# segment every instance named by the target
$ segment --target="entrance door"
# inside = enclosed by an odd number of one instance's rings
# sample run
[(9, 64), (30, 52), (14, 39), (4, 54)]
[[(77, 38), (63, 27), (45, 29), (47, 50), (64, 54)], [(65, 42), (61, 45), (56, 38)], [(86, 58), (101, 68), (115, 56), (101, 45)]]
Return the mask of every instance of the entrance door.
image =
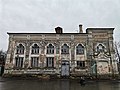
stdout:
[(64, 60), (63, 62), (62, 60), (61, 71), (61, 76), (69, 76), (69, 70), (70, 72), (69, 67), (69, 61)]

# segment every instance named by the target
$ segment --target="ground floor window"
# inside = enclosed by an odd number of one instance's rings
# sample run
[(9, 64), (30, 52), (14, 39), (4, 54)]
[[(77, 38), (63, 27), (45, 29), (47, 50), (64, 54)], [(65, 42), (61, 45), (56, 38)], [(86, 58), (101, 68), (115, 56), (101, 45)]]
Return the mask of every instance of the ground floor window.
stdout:
[(16, 57), (15, 60), (15, 66), (19, 68), (22, 68), (23, 66), (23, 57)]
[(39, 58), (37, 57), (31, 57), (31, 67), (38, 67), (38, 62)]
[(85, 61), (77, 61), (77, 68), (85, 68)]
[(46, 60), (46, 66), (49, 67), (54, 67), (54, 57), (47, 57)]

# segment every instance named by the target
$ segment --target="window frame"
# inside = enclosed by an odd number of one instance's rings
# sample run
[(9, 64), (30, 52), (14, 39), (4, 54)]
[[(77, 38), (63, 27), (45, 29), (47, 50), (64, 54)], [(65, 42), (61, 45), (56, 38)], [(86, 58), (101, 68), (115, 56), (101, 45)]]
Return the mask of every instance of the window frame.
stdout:
[(85, 67), (85, 61), (76, 61), (77, 65), (77, 68), (84, 69)]
[(55, 49), (54, 45), (50, 44), (47, 46), (47, 50), (46, 53), (49, 54), (54, 54), (55, 50)]
[(61, 54), (69, 54), (69, 46), (67, 44), (63, 44), (61, 47)]
[(31, 57), (31, 67), (33, 68), (37, 68), (39, 64), (39, 57)]
[(15, 67), (18, 68), (22, 68), (23, 67), (23, 63), (24, 57), (15, 57)]
[(40, 50), (38, 49), (40, 48), (39, 45), (35, 44), (31, 47), (31, 54), (39, 54)]
[(54, 68), (54, 57), (46, 57), (46, 67), (49, 68)]
[(24, 45), (20, 44), (18, 46), (17, 44), (16, 50), (16, 54), (24, 54), (25, 49)]
[(105, 46), (102, 44), (98, 44), (96, 48), (96, 51), (99, 52), (104, 52), (105, 50)]
[(78, 44), (76, 47), (76, 55), (83, 55), (85, 51), (84, 50), (84, 46), (82, 44)]

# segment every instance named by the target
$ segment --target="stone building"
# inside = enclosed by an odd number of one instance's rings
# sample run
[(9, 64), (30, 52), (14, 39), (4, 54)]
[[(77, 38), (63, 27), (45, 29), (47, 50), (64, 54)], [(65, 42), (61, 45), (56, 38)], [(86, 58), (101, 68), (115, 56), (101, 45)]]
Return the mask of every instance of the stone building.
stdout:
[(5, 70), (4, 74), (57, 74), (63, 76), (78, 75), (76, 76), (87, 75), (85, 76), (94, 75), (105, 75), (118, 74), (117, 63), (114, 57), (113, 38), (113, 34), (114, 28), (88, 28), (86, 29), (86, 33), (83, 33), (82, 26), (83, 25), (79, 25), (79, 33), (63, 33), (63, 29), (60, 27), (56, 27), (55, 29), (56, 33), (7, 33), (9, 36), (9, 42), (7, 54), (7, 57), (5, 66)]

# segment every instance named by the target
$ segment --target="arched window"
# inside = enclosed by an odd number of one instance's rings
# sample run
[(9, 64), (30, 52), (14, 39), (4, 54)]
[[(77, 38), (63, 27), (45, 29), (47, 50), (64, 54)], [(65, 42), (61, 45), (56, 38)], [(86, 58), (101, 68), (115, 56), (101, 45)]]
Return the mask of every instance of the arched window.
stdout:
[(64, 44), (61, 48), (61, 54), (69, 54), (69, 46), (66, 44)]
[(99, 44), (97, 47), (97, 52), (104, 52), (105, 48), (102, 44)]
[(76, 47), (76, 53), (77, 55), (82, 54), (84, 54), (84, 46), (80, 45), (82, 44), (77, 44), (79, 45)]
[(16, 54), (24, 54), (24, 46), (21, 44), (20, 43), (17, 47), (16, 52)]
[(39, 46), (36, 44), (35, 43), (32, 47), (31, 54), (39, 54)]
[(54, 46), (51, 44), (50, 43), (47, 47), (47, 54), (54, 54)]

